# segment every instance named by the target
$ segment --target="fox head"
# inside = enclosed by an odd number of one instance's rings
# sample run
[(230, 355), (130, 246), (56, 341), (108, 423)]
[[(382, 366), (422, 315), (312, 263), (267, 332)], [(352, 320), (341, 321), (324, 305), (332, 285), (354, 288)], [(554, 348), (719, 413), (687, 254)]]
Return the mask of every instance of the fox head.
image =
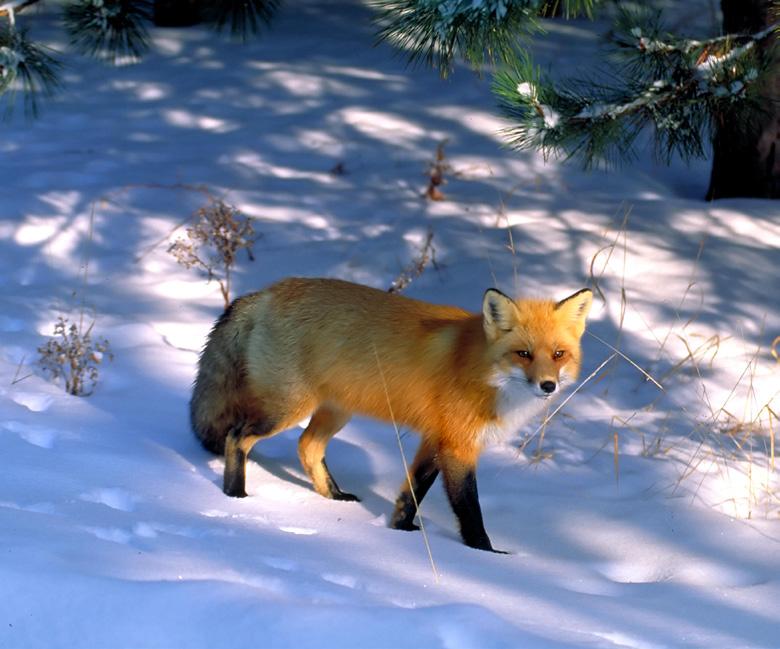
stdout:
[(497, 374), (495, 378), (497, 385), (524, 381), (535, 396), (546, 398), (558, 392), (560, 388), (576, 380), (579, 373), (581, 358), (580, 340), (584, 332), (586, 319), (592, 303), (592, 292), (585, 288), (558, 302), (550, 300), (513, 300), (496, 289), (489, 289), (485, 294), (483, 302), (483, 325), (486, 338), (491, 349)]

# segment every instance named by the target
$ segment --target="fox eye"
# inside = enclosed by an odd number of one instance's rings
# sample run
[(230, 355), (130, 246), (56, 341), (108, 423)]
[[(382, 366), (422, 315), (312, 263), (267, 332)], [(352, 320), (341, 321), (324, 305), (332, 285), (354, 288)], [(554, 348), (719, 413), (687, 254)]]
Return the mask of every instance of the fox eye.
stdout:
[(558, 360), (564, 357), (566, 353), (564, 350), (556, 350), (553, 355), (553, 359)]
[(527, 350), (519, 350), (515, 352), (520, 358), (531, 359), (532, 359), (532, 354)]

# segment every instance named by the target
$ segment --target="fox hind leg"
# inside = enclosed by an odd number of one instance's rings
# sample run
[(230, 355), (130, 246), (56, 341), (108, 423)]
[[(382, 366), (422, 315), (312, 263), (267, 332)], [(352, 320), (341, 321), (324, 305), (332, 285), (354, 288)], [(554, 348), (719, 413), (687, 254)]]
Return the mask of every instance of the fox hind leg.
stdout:
[[(391, 518), (390, 527), (402, 530), (416, 530), (420, 527), (413, 522), (418, 512), (417, 508), (438, 476), (439, 470), (436, 461), (436, 450), (423, 440), (416, 454), (410, 470), (409, 479), (405, 480), (395, 504), (394, 512)], [(411, 480), (411, 490), (409, 484)]]
[(260, 438), (270, 436), (274, 431), (274, 427), (270, 422), (264, 421), (249, 425), (239, 423), (235, 425), (228, 431), (225, 442), (225, 465), (223, 483), (223, 492), (227, 495), (233, 497), (246, 497), (246, 463), (247, 457), (253, 446)]
[(298, 445), (298, 453), (301, 464), (311, 481), (316, 492), (330, 499), (349, 501), (359, 501), (358, 496), (342, 491), (329, 471), (325, 459), (325, 453), (328, 442), (351, 419), (351, 414), (329, 404), (323, 404), (313, 414), (308, 425), (301, 435)]

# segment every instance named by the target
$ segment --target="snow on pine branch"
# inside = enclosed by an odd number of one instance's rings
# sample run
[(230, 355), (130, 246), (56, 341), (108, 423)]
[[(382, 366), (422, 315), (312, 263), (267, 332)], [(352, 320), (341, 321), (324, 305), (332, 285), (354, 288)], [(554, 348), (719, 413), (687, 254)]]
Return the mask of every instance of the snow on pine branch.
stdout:
[[(539, 29), (538, 17), (559, 0), (374, 0), (373, 5), (379, 12), (378, 22), (381, 26), (378, 36), (380, 40), (386, 40), (406, 51), (411, 61), (423, 60), (428, 64), (439, 69), (444, 77), (449, 72), (456, 57), (460, 56), (475, 67), (499, 60), (507, 61), (525, 38)], [(595, 0), (562, 0), (564, 12), (570, 15), (591, 12)]]
[(65, 5), (63, 19), (72, 46), (83, 54), (108, 60), (117, 63), (121, 60), (130, 61), (140, 58), (149, 47), (149, 38), (145, 23), (149, 18), (149, 13), (145, 4), (123, 0), (73, 0)]
[(24, 63), (24, 54), (20, 51), (3, 45), (0, 49), (0, 90), (6, 85), (10, 83), (16, 78), (19, 65)]
[[(729, 34), (704, 40), (680, 38), (663, 30), (660, 12), (646, 9), (621, 11), (617, 19), (612, 41), (625, 60), (632, 63), (635, 71), (643, 67), (649, 70), (649, 74), (656, 78), (668, 78), (682, 69), (687, 75), (697, 78), (702, 85), (720, 85), (725, 77), (728, 81), (741, 74), (745, 74), (748, 82), (758, 78), (758, 70), (744, 64), (755, 55), (756, 46), (780, 29), (780, 21), (754, 34)], [(738, 92), (743, 88), (739, 84), (731, 86), (731, 93), (723, 92), (724, 88), (720, 88), (721, 96)]]
[(684, 158), (703, 157), (713, 123), (725, 113), (741, 111), (745, 125), (751, 122), (750, 111), (757, 109), (756, 89), (768, 65), (758, 55), (757, 44), (776, 30), (776, 25), (753, 35), (734, 35), (699, 41), (690, 41), (662, 34), (659, 24), (651, 18), (637, 23), (637, 16), (625, 13), (618, 21), (613, 37), (619, 64), (587, 78), (554, 82), (546, 78), (524, 58), (496, 74), (494, 87), (504, 113), (514, 122), (505, 132), (512, 146), (539, 150), (546, 156), (580, 157), (586, 167), (617, 162), (634, 156), (633, 143), (646, 126), (651, 126), (655, 135), (656, 153), (667, 162), (676, 153)]
[(7, 26), (0, 25), (0, 98), (6, 103), (5, 112), (10, 113), (13, 109), (16, 89), (23, 90), (26, 113), (34, 115), (37, 110), (37, 94), (41, 92), (48, 95), (52, 94), (58, 87), (57, 76), (58, 62), (51, 56), (46, 48), (35, 44), (27, 38), (26, 31), (17, 29), (9, 23)]

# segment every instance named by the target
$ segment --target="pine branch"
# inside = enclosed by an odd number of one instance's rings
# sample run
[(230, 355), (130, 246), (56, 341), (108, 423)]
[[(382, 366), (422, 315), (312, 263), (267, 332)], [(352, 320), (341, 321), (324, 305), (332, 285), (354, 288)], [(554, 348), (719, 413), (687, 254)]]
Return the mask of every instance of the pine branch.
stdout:
[(49, 49), (35, 44), (27, 38), (27, 31), (17, 31), (10, 22), (7, 26), (0, 26), (0, 96), (6, 104), (4, 115), (9, 118), (13, 110), (17, 90), (20, 86), (24, 95), (25, 115), (36, 117), (38, 110), (37, 96), (42, 93), (48, 96), (52, 95), (59, 88), (58, 71), (62, 65), (49, 54)]
[(662, 32), (659, 15), (644, 12), (622, 13), (612, 37), (618, 54), (618, 65), (579, 81), (552, 82), (523, 57), (495, 76), (494, 87), (504, 113), (516, 123), (505, 132), (512, 147), (540, 149), (546, 158), (552, 155), (581, 159), (586, 167), (597, 165), (613, 165), (635, 156), (633, 144), (646, 126), (653, 127), (657, 157), (667, 162), (676, 154), (684, 158), (703, 157), (714, 125), (725, 114), (740, 110), (743, 116), (740, 121), (747, 129), (760, 105), (756, 92), (768, 67), (757, 55), (757, 44), (773, 33), (774, 27), (752, 35), (734, 35), (701, 41), (683, 40)]
[[(488, 63), (511, 60), (520, 42), (541, 29), (538, 17), (552, 6), (558, 4), (558, 0), (482, 0), (478, 3), (471, 0), (374, 0), (372, 4), (379, 13), (377, 21), (381, 25), (377, 41), (387, 41), (405, 51), (411, 63), (423, 62), (436, 69), (445, 77), (451, 71), (455, 57), (461, 57), (476, 68)], [(564, 12), (568, 15), (591, 12), (596, 0), (562, 0)]]
[(98, 58), (105, 58), (115, 63), (122, 57), (139, 57), (149, 49), (148, 33), (145, 24), (150, 18), (150, 4), (145, 0), (76, 0), (66, 5), (63, 11), (63, 19), (65, 27), (70, 37), (71, 45), (81, 53)]
[(210, 9), (214, 12), (213, 21), (217, 29), (221, 30), (228, 26), (232, 35), (246, 41), (250, 35), (256, 34), (260, 29), (262, 25), (269, 25), (273, 16), (281, 5), (281, 0), (214, 0)]

